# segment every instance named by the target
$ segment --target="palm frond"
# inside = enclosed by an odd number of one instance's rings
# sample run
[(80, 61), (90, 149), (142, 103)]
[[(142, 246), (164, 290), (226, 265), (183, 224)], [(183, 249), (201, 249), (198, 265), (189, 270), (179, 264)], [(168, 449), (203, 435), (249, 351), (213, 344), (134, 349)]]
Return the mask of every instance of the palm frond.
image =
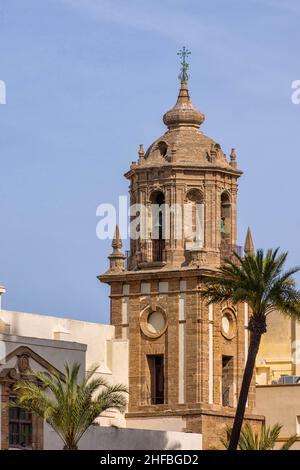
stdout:
[(287, 257), (287, 253), (280, 254), (278, 247), (274, 250), (268, 250), (266, 254), (261, 250), (257, 250), (256, 254), (248, 254), (243, 258), (235, 253), (235, 261), (227, 260), (224, 266), (220, 268), (218, 274), (207, 278), (204, 282), (204, 286), (201, 292), (203, 297), (209, 303), (222, 303), (228, 301), (234, 304), (243, 303), (248, 303), (254, 313), (259, 316), (265, 316), (276, 309), (281, 311), (285, 314), (300, 318), (300, 292), (296, 289), (293, 275), (300, 270), (299, 265), (284, 272), (283, 267)]
[(17, 393), (16, 406), (21, 406), (26, 409), (34, 412), (48, 423), (62, 439), (66, 448), (75, 449), (81, 437), (95, 420), (104, 410), (113, 409), (123, 412), (126, 407), (127, 401), (125, 396), (128, 392), (126, 386), (119, 384), (111, 385), (102, 377), (93, 377), (98, 367), (94, 364), (82, 380), (79, 379), (80, 365), (76, 363), (71, 366), (65, 363), (65, 376), (64, 381), (57, 371), (43, 372), (32, 372), (30, 379), (21, 380), (17, 382), (14, 388)]
[[(249, 451), (250, 450), (273, 450), (279, 437), (282, 425), (276, 424), (271, 427), (262, 426), (259, 432), (252, 431), (251, 425), (247, 422), (242, 428), (239, 440), (238, 447), (241, 450)], [(297, 439), (297, 434), (289, 438), (283, 445), (280, 450), (289, 450), (294, 443)], [(226, 450), (228, 448), (232, 430), (232, 429), (228, 427), (226, 429), (226, 437), (220, 439)]]
[(295, 442), (296, 442), (298, 438), (297, 434), (296, 434), (292, 436), (282, 445), (282, 447), (278, 450), (285, 450), (285, 451), (290, 449)]

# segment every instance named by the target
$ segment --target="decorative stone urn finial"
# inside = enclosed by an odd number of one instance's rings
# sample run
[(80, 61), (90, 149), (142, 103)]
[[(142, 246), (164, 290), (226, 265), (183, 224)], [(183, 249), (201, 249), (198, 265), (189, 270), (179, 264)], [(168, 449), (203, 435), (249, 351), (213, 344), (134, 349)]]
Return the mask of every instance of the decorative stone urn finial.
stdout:
[(245, 241), (244, 247), (244, 251), (246, 255), (253, 254), (254, 254), (255, 251), (254, 244), (252, 237), (251, 231), (249, 227), (248, 228)]
[(233, 168), (237, 168), (236, 153), (234, 148), (231, 149), (230, 158), (230, 164)]
[(121, 272), (125, 271), (125, 261), (126, 257), (122, 252), (121, 250), (123, 245), (120, 235), (119, 227), (117, 224), (116, 227), (114, 237), (112, 243), (113, 252), (111, 254), (108, 258), (110, 262), (110, 266), (108, 272)]
[(2, 310), (2, 295), (6, 293), (6, 288), (4, 286), (0, 286), (0, 310)]
[(143, 144), (141, 144), (139, 145), (139, 149), (138, 153), (139, 159), (142, 159), (143, 158), (145, 153), (144, 151)]

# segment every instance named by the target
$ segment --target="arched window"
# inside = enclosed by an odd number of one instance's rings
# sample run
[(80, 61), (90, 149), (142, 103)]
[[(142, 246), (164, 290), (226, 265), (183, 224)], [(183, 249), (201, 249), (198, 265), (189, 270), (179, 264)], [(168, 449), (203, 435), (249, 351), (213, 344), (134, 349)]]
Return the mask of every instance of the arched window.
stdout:
[(192, 250), (193, 249), (195, 250), (203, 248), (204, 242), (204, 205), (203, 194), (198, 188), (194, 188), (189, 190), (186, 196), (185, 208), (184, 213), (184, 229), (185, 233), (186, 249)]
[(158, 148), (162, 157), (165, 157), (167, 154), (168, 147), (166, 143), (167, 142), (161, 141), (158, 144)]
[(152, 261), (163, 261), (164, 250), (165, 246), (164, 225), (164, 211), (165, 197), (162, 191), (154, 191), (151, 196), (152, 212)]
[(229, 235), (231, 230), (231, 206), (230, 197), (229, 195), (226, 191), (221, 194), (221, 214), (220, 227), (221, 235), (224, 236)]

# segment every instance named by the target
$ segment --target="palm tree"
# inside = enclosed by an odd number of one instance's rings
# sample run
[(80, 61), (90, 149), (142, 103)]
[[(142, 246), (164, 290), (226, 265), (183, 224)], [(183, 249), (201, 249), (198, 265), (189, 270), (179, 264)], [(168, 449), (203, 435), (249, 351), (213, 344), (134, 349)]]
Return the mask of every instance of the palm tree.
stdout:
[(45, 372), (32, 372), (30, 378), (21, 380), (14, 385), (17, 395), (15, 405), (35, 413), (46, 421), (60, 437), (64, 444), (64, 450), (77, 450), (79, 440), (96, 419), (104, 410), (113, 409), (124, 412), (127, 401), (124, 395), (127, 391), (126, 386), (119, 384), (109, 385), (102, 376), (93, 377), (99, 365), (93, 365), (83, 380), (79, 379), (80, 364), (76, 363), (70, 368), (66, 363), (64, 379), (57, 371)]
[[(259, 433), (254, 432), (248, 422), (243, 427), (241, 431), (238, 446), (239, 450), (273, 450), (283, 425), (276, 424), (272, 427), (266, 427), (264, 423)], [(295, 434), (288, 439), (282, 446), (279, 450), (289, 450), (297, 439), (297, 435)], [(220, 440), (226, 449), (229, 447), (230, 438), (232, 431), (230, 428), (227, 428), (226, 433), (226, 438)]]
[(293, 276), (300, 268), (295, 267), (284, 272), (283, 267), (287, 257), (287, 253), (279, 254), (279, 249), (269, 249), (265, 256), (263, 250), (257, 250), (256, 254), (250, 253), (243, 258), (234, 253), (235, 260), (226, 260), (225, 265), (221, 267), (218, 274), (209, 278), (206, 282), (202, 292), (209, 303), (221, 303), (228, 300), (233, 304), (246, 303), (250, 306), (252, 313), (248, 326), (250, 334), (249, 349), (232, 431), (228, 450), (236, 450), (238, 443), (244, 417), (247, 398), (262, 335), (267, 332), (266, 317), (274, 311), (278, 310), (287, 315), (299, 319), (300, 317), (300, 291), (296, 289), (295, 281)]

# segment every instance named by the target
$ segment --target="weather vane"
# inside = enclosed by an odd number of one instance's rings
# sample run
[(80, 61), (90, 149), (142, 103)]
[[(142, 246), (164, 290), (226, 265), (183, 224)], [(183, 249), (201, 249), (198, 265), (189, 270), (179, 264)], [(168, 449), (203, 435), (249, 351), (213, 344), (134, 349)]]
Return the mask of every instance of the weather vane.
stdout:
[(180, 81), (187, 81), (189, 78), (188, 72), (189, 68), (189, 64), (186, 62), (187, 56), (191, 54), (191, 53), (184, 45), (181, 50), (176, 54), (179, 55), (181, 59), (181, 70), (178, 78), (179, 78)]

